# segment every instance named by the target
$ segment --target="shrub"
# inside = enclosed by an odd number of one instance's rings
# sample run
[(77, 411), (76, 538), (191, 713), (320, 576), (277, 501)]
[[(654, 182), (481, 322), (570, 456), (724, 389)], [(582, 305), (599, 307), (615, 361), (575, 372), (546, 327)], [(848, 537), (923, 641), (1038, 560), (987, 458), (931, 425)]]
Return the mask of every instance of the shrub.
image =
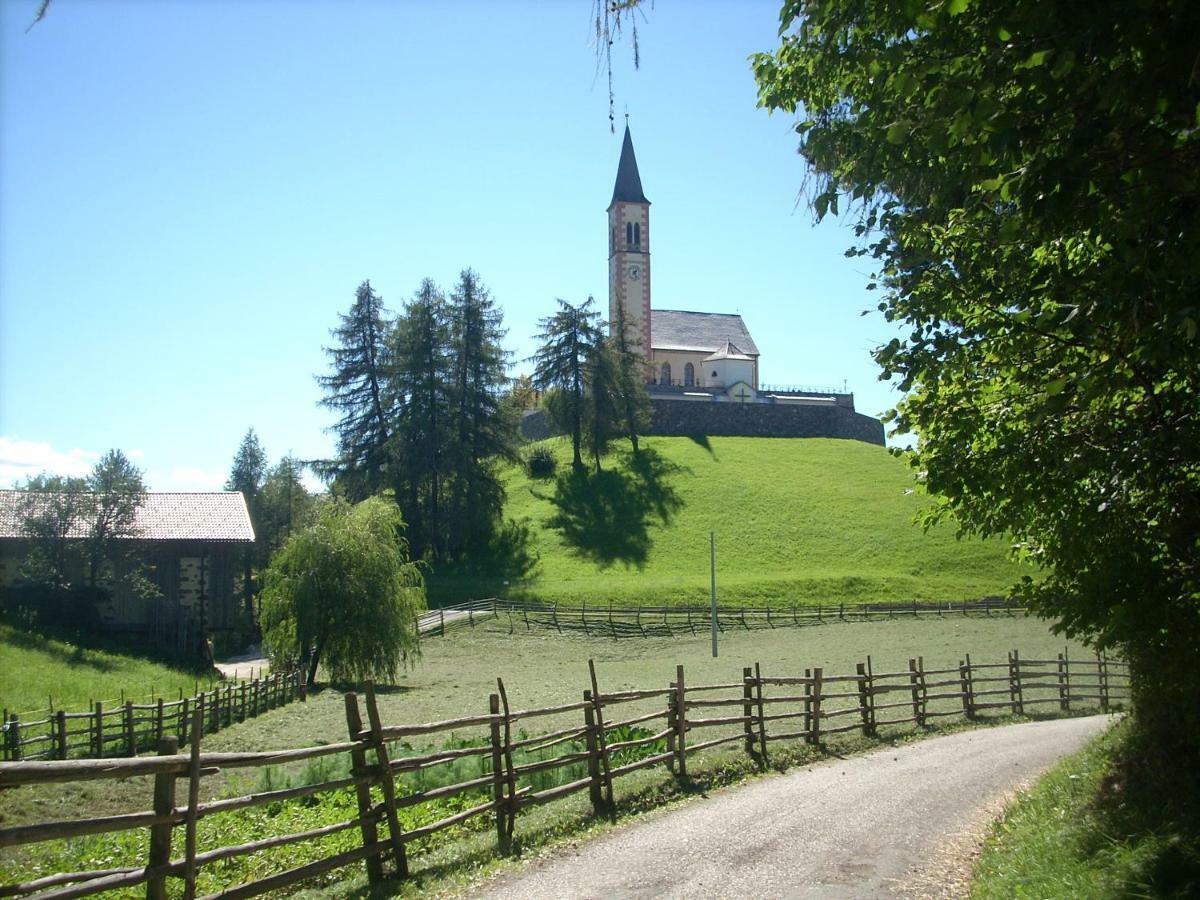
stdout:
[(526, 460), (526, 467), (529, 477), (544, 480), (549, 480), (555, 476), (557, 460), (553, 452), (549, 447), (542, 445), (533, 448), (528, 454)]

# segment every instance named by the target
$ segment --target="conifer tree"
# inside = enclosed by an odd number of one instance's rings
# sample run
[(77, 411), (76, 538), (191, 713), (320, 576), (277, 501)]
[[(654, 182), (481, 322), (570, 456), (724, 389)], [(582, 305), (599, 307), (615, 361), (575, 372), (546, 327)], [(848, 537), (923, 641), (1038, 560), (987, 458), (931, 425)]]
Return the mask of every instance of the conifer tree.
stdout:
[(249, 603), (253, 593), (252, 576), (253, 564), (257, 558), (262, 565), (267, 561), (261, 557), (263, 545), (261, 531), (260, 495), (267, 473), (267, 458), (254, 428), (249, 427), (235, 455), (228, 480), (225, 485), (225, 490), (242, 492), (256, 537), (255, 546), (242, 548), (241, 552), (243, 571), (243, 599)]
[(340, 316), (341, 324), (330, 333), (336, 340), (336, 346), (325, 348), (333, 366), (331, 374), (317, 377), (318, 384), (326, 391), (321, 404), (337, 411), (341, 416), (333, 428), (337, 435), (337, 459), (320, 464), (317, 471), (324, 477), (334, 478), (350, 500), (360, 500), (375, 493), (387, 484), (392, 420), (395, 414), (395, 399), (390, 387), (392, 365), (388, 346), (390, 329), (383, 301), (366, 280), (359, 286), (349, 313)]
[(614, 357), (612, 390), (615, 396), (614, 403), (622, 433), (629, 439), (635, 456), (639, 451), (639, 434), (644, 432), (648, 426), (650, 417), (650, 401), (646, 388), (645, 361), (630, 345), (624, 306), (618, 303), (616, 319), (607, 342)]
[(450, 330), (447, 304), (441, 292), (431, 280), (425, 279), (397, 323), (393, 347), (393, 385), (401, 401), (397, 427), (396, 455), (397, 463), (397, 496), (409, 528), (408, 534), (415, 557), (440, 555), (445, 546), (445, 524), (442, 506), (443, 481), (448, 463), (446, 449), (453, 434), (450, 403), (452, 372), (448, 355)]
[(450, 523), (449, 549), (456, 554), (488, 538), (501, 514), (504, 493), (494, 468), (494, 460), (515, 457), (516, 421), (512, 410), (502, 406), (502, 392), (507, 384), (506, 367), (508, 354), (500, 344), (506, 332), (502, 327), (502, 314), (475, 272), (466, 268), (450, 297), (449, 357), (453, 364), (452, 402), (455, 434), (448, 451), (453, 477), (449, 485)]
[(557, 389), (561, 396), (549, 409), (558, 426), (572, 435), (573, 466), (576, 471), (583, 471), (581, 451), (585, 410), (586, 360), (601, 338), (593, 298), (589, 296), (584, 303), (574, 306), (561, 299), (556, 300), (560, 309), (553, 315), (539, 321), (540, 331), (535, 337), (542, 344), (531, 360), (535, 363), (534, 384), (542, 391)]
[(614, 437), (621, 433), (623, 422), (619, 391), (620, 365), (614, 341), (609, 338), (595, 342), (589, 353), (585, 370), (586, 385), (585, 398), (584, 433), (588, 449), (593, 458), (597, 472), (601, 472), (601, 457), (608, 449)]

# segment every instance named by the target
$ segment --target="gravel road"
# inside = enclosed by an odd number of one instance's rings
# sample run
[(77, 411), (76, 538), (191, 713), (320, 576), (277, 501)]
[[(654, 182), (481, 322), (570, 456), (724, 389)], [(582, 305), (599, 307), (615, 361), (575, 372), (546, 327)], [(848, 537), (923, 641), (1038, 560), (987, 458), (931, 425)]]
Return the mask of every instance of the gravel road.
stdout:
[(978, 841), (1009, 798), (1059, 758), (1070, 753), (1109, 724), (1107, 715), (972, 730), (821, 764), (731, 788), (676, 809), (652, 814), (599, 838), (571, 846), (520, 871), (480, 885), (470, 896), (535, 898), (750, 897), (909, 897), (938, 898), (963, 896)]

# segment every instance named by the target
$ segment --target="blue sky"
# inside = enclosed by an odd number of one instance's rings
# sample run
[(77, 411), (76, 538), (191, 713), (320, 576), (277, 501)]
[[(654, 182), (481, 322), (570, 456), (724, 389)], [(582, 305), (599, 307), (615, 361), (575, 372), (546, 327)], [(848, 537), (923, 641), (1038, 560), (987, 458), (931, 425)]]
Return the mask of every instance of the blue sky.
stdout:
[[(591, 44), (591, 2), (124, 2), (53, 0), (46, 18), (25, 34), (38, 0), (0, 3), (0, 485), (41, 469), (84, 471), (110, 446), (132, 453), (154, 490), (218, 490), (246, 427), (255, 426), (270, 456), (324, 457), (334, 448), (313, 375), (325, 371), (329, 332), (365, 277), (396, 310), (427, 276), (448, 288), (466, 265), (477, 270), (504, 312), (516, 371), (526, 370), (536, 324), (560, 296), (575, 303), (590, 294), (607, 307), (606, 219), (622, 134), (609, 132), (607, 89)], [(618, 125), (627, 109), (653, 225), (653, 302), (656, 307), (741, 312), (759, 346), (764, 382), (850, 386), (859, 410), (875, 415), (896, 402), (867, 353), (893, 335), (865, 289), (870, 263), (842, 256), (854, 237), (846, 221), (815, 225), (798, 197), (805, 173), (789, 118), (759, 110), (747, 55), (776, 45), (778, 3), (657, 1), (640, 26), (642, 67), (633, 71), (628, 43), (615, 49)]]

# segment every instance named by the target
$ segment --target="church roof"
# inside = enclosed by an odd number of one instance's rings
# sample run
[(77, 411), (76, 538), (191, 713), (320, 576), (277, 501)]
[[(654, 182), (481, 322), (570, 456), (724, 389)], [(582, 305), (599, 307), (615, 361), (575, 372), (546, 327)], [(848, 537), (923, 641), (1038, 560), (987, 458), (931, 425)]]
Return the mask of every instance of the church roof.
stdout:
[(696, 351), (715, 353), (723, 351), (730, 342), (741, 353), (752, 358), (760, 353), (740, 315), (731, 314), (651, 309), (651, 343), (653, 349)]
[[(238, 492), (184, 493), (147, 492), (135, 515), (135, 527), (139, 539), (149, 541), (166, 541), (175, 540), (246, 543), (253, 542), (255, 537), (243, 495)], [(51, 512), (58, 495), (54, 492), (30, 492), (18, 490), (0, 490), (0, 538), (25, 538), (24, 523), (26, 516)], [(83, 538), (88, 534), (90, 522), (80, 519), (71, 521), (67, 538)]]
[(753, 358), (745, 354), (736, 346), (731, 342), (727, 341), (724, 347), (721, 348), (709, 356), (705, 358), (704, 362), (726, 359), (732, 359), (749, 361)]
[(619, 201), (645, 203), (650, 203), (644, 195), (630, 134), (627, 124), (625, 132), (611, 205)]

